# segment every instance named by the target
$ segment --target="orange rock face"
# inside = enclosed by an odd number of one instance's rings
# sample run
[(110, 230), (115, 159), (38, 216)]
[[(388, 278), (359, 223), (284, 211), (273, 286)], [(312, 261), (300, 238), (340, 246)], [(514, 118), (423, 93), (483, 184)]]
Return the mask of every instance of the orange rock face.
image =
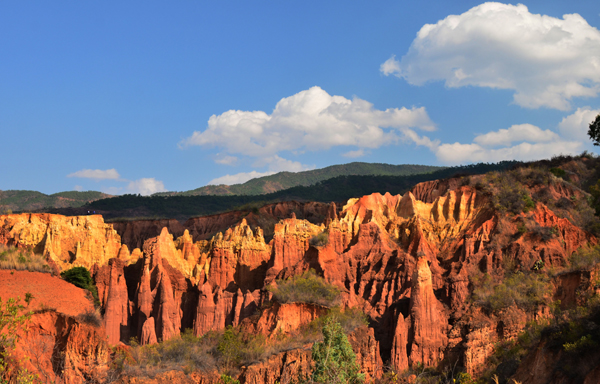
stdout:
[(50, 214), (16, 214), (12, 215), (0, 215), (0, 244), (32, 249), (44, 255), (62, 270), (75, 266), (83, 266), (89, 269), (96, 264), (103, 265), (107, 264), (108, 260), (118, 255), (121, 245), (120, 237), (110, 224), (105, 224), (102, 217), (98, 215), (68, 217)]
[[(302, 304), (275, 304), (268, 308), (262, 307), (270, 297), (267, 286), (312, 268), (327, 281), (340, 289), (342, 308), (358, 307), (369, 316), (370, 328), (353, 339), (352, 343), (365, 372), (377, 378), (384, 361), (401, 371), (415, 365), (436, 366), (443, 360), (457, 362), (473, 375), (480, 374), (497, 341), (513, 338), (538, 313), (527, 313), (514, 308), (497, 315), (482, 310), (469, 300), (473, 289), (470, 279), (474, 274), (487, 274), (499, 281), (506, 275), (506, 264), (527, 272), (539, 260), (552, 267), (563, 267), (572, 253), (582, 246), (597, 244), (597, 239), (539, 202), (531, 212), (509, 215), (495, 210), (488, 195), (455, 179), (418, 184), (403, 196), (377, 193), (348, 201), (340, 212), (334, 205), (315, 203), (280, 203), (263, 207), (257, 212), (231, 213), (191, 219), (183, 225), (172, 221), (116, 224), (126, 244), (122, 244), (114, 229), (96, 216), (70, 218), (54, 215), (18, 215), (0, 216), (0, 243), (34, 247), (62, 268), (80, 264), (92, 268), (104, 314), (104, 326), (109, 343), (113, 345), (135, 336), (145, 345), (176, 337), (185, 329), (192, 329), (195, 335), (239, 325), (248, 332), (270, 335), (291, 332), (324, 313), (324, 309)], [(306, 349), (278, 354), (261, 363), (245, 368), (240, 377), (248, 383), (274, 382), (310, 363)], [(554, 280), (554, 295), (567, 309), (578, 301), (577, 291), (595, 289), (588, 282), (598, 278), (593, 270), (589, 275), (562, 275)], [(273, 239), (267, 243), (263, 230), (258, 226), (265, 217), (281, 219), (273, 227)], [(559, 183), (550, 192), (558, 197), (577, 196), (578, 191)], [(320, 243), (310, 241), (318, 235), (328, 240)], [(296, 213), (315, 222), (320, 217), (318, 224), (296, 217)], [(534, 229), (524, 232), (519, 230), (525, 224)], [(261, 308), (261, 316), (253, 316)]]

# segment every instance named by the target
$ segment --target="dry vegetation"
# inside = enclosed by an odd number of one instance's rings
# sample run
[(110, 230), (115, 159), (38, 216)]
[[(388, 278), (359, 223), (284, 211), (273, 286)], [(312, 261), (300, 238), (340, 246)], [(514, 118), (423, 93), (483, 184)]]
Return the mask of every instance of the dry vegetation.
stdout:
[(276, 287), (270, 286), (266, 289), (273, 293), (275, 300), (281, 303), (302, 303), (315, 304), (327, 307), (334, 307), (339, 301), (340, 289), (326, 282), (325, 279), (317, 275), (315, 271), (311, 269), (301, 275), (294, 276), (286, 280), (276, 280)]
[(21, 250), (14, 247), (8, 247), (0, 244), (0, 269), (23, 270), (38, 272), (51, 273), (51, 268), (43, 256), (35, 254), (30, 251)]
[(141, 377), (153, 377), (163, 372), (173, 370), (180, 370), (186, 373), (194, 371), (212, 372), (216, 371), (232, 376), (238, 373), (241, 366), (260, 362), (275, 354), (303, 347), (322, 339), (321, 330), (328, 318), (340, 323), (345, 333), (350, 333), (358, 327), (367, 324), (366, 316), (358, 309), (351, 309), (344, 311), (333, 309), (326, 315), (321, 317), (289, 334), (282, 334), (273, 339), (268, 339), (262, 335), (254, 335), (242, 332), (238, 327), (231, 327), (219, 332), (211, 332), (196, 338), (188, 328), (180, 336), (154, 345), (141, 346), (134, 340), (130, 341), (131, 348), (127, 354), (121, 353), (114, 368), (121, 375)]

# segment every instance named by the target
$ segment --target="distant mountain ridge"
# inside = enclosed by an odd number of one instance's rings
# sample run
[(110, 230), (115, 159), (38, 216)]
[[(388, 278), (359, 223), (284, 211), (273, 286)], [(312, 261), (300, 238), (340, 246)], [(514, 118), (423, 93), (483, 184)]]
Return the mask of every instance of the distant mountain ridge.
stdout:
[(431, 173), (447, 167), (405, 164), (397, 165), (377, 163), (353, 162), (308, 171), (296, 172), (281, 172), (271, 175), (253, 179), (242, 184), (226, 185), (210, 185), (184, 192), (170, 192), (155, 194), (159, 196), (192, 196), (215, 195), (223, 196), (230, 195), (259, 195), (272, 193), (298, 186), (310, 186), (322, 181), (340, 176), (407, 176), (417, 174)]
[(97, 200), (113, 197), (113, 195), (95, 191), (84, 191), (86, 192), (71, 191), (61, 192), (49, 195), (37, 191), (21, 190), (0, 190), (0, 214), (11, 211), (31, 211), (41, 209), (48, 207), (60, 208), (79, 207)]

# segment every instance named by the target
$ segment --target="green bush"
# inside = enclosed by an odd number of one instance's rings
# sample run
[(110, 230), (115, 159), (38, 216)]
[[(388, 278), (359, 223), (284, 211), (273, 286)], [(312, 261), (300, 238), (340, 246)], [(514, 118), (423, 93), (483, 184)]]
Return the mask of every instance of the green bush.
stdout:
[(364, 375), (359, 373), (360, 367), (356, 362), (356, 356), (352, 349), (347, 337), (339, 323), (330, 318), (324, 323), (322, 330), (323, 336), (323, 341), (313, 345), (312, 350), (312, 359), (315, 365), (312, 374), (312, 382), (317, 383), (323, 383), (356, 384), (364, 382)]
[(88, 290), (91, 294), (94, 300), (94, 304), (98, 307), (100, 304), (99, 302), (97, 289), (94, 283), (88, 270), (84, 267), (75, 267), (64, 271), (60, 274), (63, 279), (68, 282), (80, 288)]
[(563, 177), (566, 176), (566, 171), (560, 168), (550, 168), (550, 170), (549, 171), (557, 177), (561, 178), (565, 178)]
[(327, 307), (332, 307), (336, 305), (340, 298), (340, 289), (333, 285), (326, 282), (324, 278), (317, 275), (312, 269), (299, 276), (294, 276), (286, 280), (277, 280), (277, 288), (270, 286), (266, 289), (273, 293), (275, 299), (281, 303), (302, 303), (315, 304)]

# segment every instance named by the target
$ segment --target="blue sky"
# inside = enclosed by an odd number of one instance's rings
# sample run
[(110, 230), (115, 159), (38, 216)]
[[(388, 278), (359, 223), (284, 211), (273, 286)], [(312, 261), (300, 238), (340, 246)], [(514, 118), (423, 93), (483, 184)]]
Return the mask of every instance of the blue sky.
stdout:
[(68, 190), (98, 190), (110, 193), (151, 193), (163, 190), (189, 190), (211, 183), (233, 183), (283, 170), (298, 171), (354, 161), (443, 165), (510, 159), (529, 160), (594, 149), (586, 136), (587, 126), (600, 111), (600, 8), (596, 2), (533, 1), (515, 4), (468, 1), (373, 2), (353, 1), (102, 2), (34, 2), (0, 1), (0, 129), (4, 162), (0, 168), (0, 189), (27, 189), (50, 193)]

